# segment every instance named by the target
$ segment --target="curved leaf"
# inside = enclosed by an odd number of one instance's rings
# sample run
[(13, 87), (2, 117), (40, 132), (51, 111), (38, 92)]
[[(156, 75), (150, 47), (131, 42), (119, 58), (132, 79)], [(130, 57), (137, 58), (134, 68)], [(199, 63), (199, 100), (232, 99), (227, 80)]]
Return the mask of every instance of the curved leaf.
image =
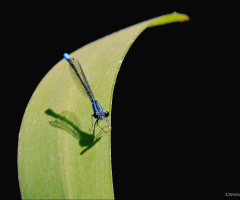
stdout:
[[(88, 129), (92, 126), (91, 116), (92, 112), (90, 101), (81, 94), (73, 83), (69, 71), (67, 61), (63, 60), (56, 64), (42, 80), (35, 91), (26, 109), (19, 134), (18, 159), (18, 169), (21, 194), (23, 199), (114, 199), (113, 191), (111, 167), (110, 144), (110, 132), (106, 133), (99, 133), (98, 139), (93, 142), (92, 131)], [(111, 116), (111, 105), (114, 86), (117, 74), (124, 58), (129, 48), (141, 32), (148, 27), (160, 25), (173, 22), (181, 22), (190, 19), (185, 14), (174, 13), (148, 20), (143, 22), (111, 34), (85, 46), (72, 53), (71, 56), (79, 60), (84, 70), (95, 96), (99, 101), (104, 109), (109, 111)], [(106, 122), (101, 122), (100, 126), (106, 126)], [(100, 127), (96, 131), (101, 132)]]

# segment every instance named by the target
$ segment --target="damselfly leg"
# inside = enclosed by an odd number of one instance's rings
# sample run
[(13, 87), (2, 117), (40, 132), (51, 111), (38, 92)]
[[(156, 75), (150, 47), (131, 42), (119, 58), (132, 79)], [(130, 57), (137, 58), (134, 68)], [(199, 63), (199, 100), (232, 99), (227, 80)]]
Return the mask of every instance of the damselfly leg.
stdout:
[[(110, 122), (109, 122), (108, 118), (105, 118), (106, 122), (107, 120), (108, 125), (107, 125), (103, 127), (102, 127), (99, 125), (101, 121), (102, 120), (97, 119), (93, 125), (93, 116), (92, 118), (92, 127), (90, 129), (94, 128), (93, 129), (93, 133), (94, 139), (95, 140), (100, 137), (103, 132), (106, 133), (107, 133), (107, 130), (104, 130), (107, 128), (111, 130)], [(96, 126), (97, 126), (101, 129), (97, 134), (97, 135), (95, 134)]]

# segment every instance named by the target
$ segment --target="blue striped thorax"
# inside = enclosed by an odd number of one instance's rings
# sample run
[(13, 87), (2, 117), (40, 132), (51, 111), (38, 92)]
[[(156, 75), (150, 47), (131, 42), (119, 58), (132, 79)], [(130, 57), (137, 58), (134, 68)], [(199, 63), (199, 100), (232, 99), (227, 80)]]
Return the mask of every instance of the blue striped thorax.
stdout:
[(92, 102), (92, 106), (94, 113), (94, 117), (100, 119), (100, 120), (104, 120), (109, 114), (107, 111), (103, 111), (103, 110), (100, 104), (97, 100), (93, 101)]

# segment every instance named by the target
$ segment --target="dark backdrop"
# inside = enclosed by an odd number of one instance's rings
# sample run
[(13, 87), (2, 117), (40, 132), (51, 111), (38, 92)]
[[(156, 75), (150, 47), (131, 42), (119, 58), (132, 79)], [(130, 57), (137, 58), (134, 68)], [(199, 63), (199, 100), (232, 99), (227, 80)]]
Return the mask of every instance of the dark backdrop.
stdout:
[[(237, 159), (237, 142), (235, 126), (237, 122), (234, 116), (236, 112), (236, 88), (237, 80), (236, 65), (232, 59), (233, 51), (230, 45), (236, 44), (232, 41), (234, 34), (233, 27), (230, 23), (236, 15), (232, 10), (236, 5), (195, 2), (153, 2), (147, 1), (143, 3), (131, 4), (127, 3), (97, 4), (93, 1), (91, 5), (78, 4), (44, 5), (16, 5), (8, 7), (9, 21), (4, 20), (4, 29), (7, 33), (5, 37), (8, 45), (3, 53), (9, 56), (5, 70), (2, 77), (6, 75), (8, 87), (4, 87), (2, 100), (6, 102), (8, 106), (3, 105), (6, 115), (4, 137), (1, 148), (3, 159), (1, 166), (3, 174), (9, 174), (2, 179), (1, 194), (1, 199), (19, 199), (20, 195), (17, 174), (17, 150), (18, 134), (25, 109), (33, 92), (41, 80), (51, 68), (61, 59), (64, 52), (72, 52), (86, 44), (111, 33), (145, 20), (175, 11), (189, 15), (191, 20), (187, 22), (170, 24), (145, 30), (138, 38), (130, 49), (122, 65), (114, 91), (112, 113), (112, 159), (114, 194), (116, 199), (148, 199), (152, 198), (161, 199), (208, 199), (231, 198), (226, 196), (227, 192), (240, 192), (236, 188), (234, 181), (239, 179)], [(127, 125), (122, 128), (121, 121), (125, 121)]]

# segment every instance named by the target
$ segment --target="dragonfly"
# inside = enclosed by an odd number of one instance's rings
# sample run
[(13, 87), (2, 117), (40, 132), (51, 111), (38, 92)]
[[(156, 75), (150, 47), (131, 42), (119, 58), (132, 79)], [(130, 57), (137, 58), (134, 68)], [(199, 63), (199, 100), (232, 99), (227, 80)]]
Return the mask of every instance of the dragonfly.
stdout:
[(94, 117), (96, 120), (93, 126), (93, 119), (92, 122), (92, 127), (90, 128), (94, 127), (93, 130), (93, 135), (95, 139), (95, 128), (97, 124), (104, 132), (105, 132), (102, 127), (99, 126), (99, 122), (104, 120), (107, 121), (109, 129), (111, 129), (110, 121), (108, 119), (109, 113), (108, 111), (104, 111), (100, 103), (95, 98), (91, 88), (89, 84), (82, 68), (79, 61), (77, 59), (71, 58), (69, 54), (65, 53), (64, 53), (63, 57), (67, 60), (70, 65), (69, 66), (70, 73), (74, 82), (77, 87), (81, 92), (84, 96), (86, 96), (90, 99), (94, 114), (93, 113), (92, 118)]

